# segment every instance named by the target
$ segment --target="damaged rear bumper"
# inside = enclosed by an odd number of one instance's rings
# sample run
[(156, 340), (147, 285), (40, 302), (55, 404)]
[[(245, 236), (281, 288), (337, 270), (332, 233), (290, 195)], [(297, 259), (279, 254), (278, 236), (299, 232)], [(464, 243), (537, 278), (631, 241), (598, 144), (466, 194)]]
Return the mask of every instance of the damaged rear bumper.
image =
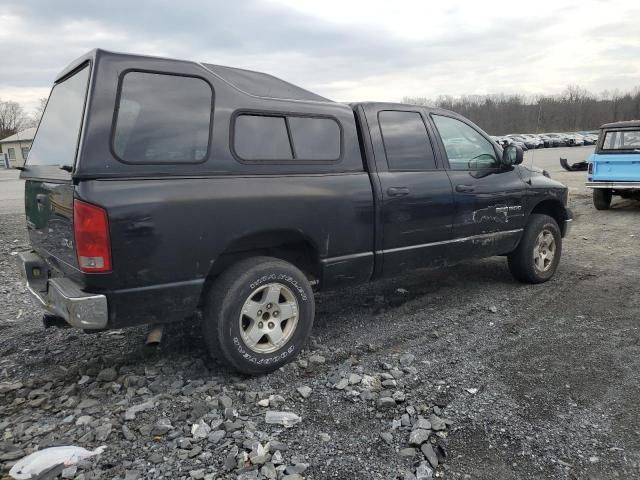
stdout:
[(27, 283), (27, 288), (42, 305), (47, 310), (53, 314), (62, 318), (73, 327), (88, 330), (104, 329), (107, 325), (108, 319), (108, 310), (107, 299), (105, 295), (88, 293), (82, 291), (79, 285), (72, 280), (65, 277), (49, 278), (49, 268), (46, 263), (36, 252), (18, 254), (18, 261), (21, 272)]

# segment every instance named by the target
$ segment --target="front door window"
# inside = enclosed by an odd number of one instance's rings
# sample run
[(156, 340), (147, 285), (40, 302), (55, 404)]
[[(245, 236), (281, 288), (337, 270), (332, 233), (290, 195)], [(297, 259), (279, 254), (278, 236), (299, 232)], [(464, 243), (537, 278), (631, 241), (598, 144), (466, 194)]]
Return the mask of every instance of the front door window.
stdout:
[(433, 115), (433, 119), (438, 130), (445, 148), (451, 170), (474, 170), (499, 168), (500, 164), (497, 158), (492, 143), (477, 131), (465, 123), (456, 119), (440, 115)]

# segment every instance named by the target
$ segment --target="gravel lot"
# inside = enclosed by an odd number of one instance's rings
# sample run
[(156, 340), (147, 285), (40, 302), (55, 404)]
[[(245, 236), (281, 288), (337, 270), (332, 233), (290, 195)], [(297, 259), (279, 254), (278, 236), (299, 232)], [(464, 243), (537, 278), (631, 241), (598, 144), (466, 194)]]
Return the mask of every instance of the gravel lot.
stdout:
[[(16, 252), (28, 249), (20, 197), (15, 196), (22, 188), (14, 173), (0, 170), (0, 437), (0, 479), (16, 460), (38, 448), (69, 443), (89, 448), (107, 444), (106, 452), (64, 472), (64, 478), (133, 480), (137, 478), (194, 479), (322, 478), (353, 479), (436, 478), (467, 479), (640, 479), (640, 309), (639, 202), (616, 200), (611, 211), (598, 213), (591, 205), (590, 192), (581, 186), (585, 174), (562, 172), (556, 160), (561, 154), (573, 162), (583, 160), (590, 147), (535, 151), (534, 162), (571, 187), (570, 206), (578, 217), (565, 245), (559, 272), (551, 282), (533, 287), (513, 282), (502, 257), (437, 271), (424, 271), (318, 297), (318, 313), (312, 341), (298, 361), (271, 375), (258, 378), (240, 378), (209, 359), (195, 325), (173, 326), (165, 332), (165, 341), (157, 348), (143, 346), (143, 328), (88, 335), (72, 330), (43, 330), (40, 310), (27, 293), (14, 264)], [(265, 422), (275, 411), (295, 413), (302, 420), (290, 427)]]

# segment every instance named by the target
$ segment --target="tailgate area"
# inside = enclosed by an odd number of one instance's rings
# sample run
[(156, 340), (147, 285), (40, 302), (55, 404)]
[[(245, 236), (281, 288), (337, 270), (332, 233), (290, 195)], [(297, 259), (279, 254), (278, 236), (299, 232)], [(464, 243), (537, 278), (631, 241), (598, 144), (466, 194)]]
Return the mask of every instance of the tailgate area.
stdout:
[(108, 317), (107, 299), (105, 295), (83, 292), (79, 285), (67, 277), (50, 277), (51, 273), (47, 264), (36, 252), (18, 254), (18, 260), (21, 272), (26, 281), (29, 290), (49, 312), (62, 318), (72, 327), (88, 330), (104, 329), (107, 325)]

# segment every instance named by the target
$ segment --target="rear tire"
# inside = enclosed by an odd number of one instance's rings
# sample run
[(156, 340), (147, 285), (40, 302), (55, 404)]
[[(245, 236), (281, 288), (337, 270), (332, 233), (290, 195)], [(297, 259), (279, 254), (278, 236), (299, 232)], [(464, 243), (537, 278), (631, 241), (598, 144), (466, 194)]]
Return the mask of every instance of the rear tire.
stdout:
[(304, 346), (312, 329), (315, 311), (313, 293), (309, 282), (304, 274), (290, 263), (272, 257), (253, 257), (238, 262), (230, 267), (218, 277), (207, 294), (203, 316), (203, 336), (210, 354), (242, 373), (256, 375), (267, 373), (275, 370), (292, 360)]
[(552, 217), (542, 214), (532, 214), (526, 227), (518, 247), (508, 255), (508, 263), (510, 271), (514, 278), (522, 282), (535, 284), (545, 282), (552, 278), (556, 270), (560, 260), (562, 249), (562, 240), (561, 233), (556, 221)]
[(597, 210), (609, 210), (612, 198), (612, 192), (610, 189), (594, 188), (593, 191), (593, 204)]

